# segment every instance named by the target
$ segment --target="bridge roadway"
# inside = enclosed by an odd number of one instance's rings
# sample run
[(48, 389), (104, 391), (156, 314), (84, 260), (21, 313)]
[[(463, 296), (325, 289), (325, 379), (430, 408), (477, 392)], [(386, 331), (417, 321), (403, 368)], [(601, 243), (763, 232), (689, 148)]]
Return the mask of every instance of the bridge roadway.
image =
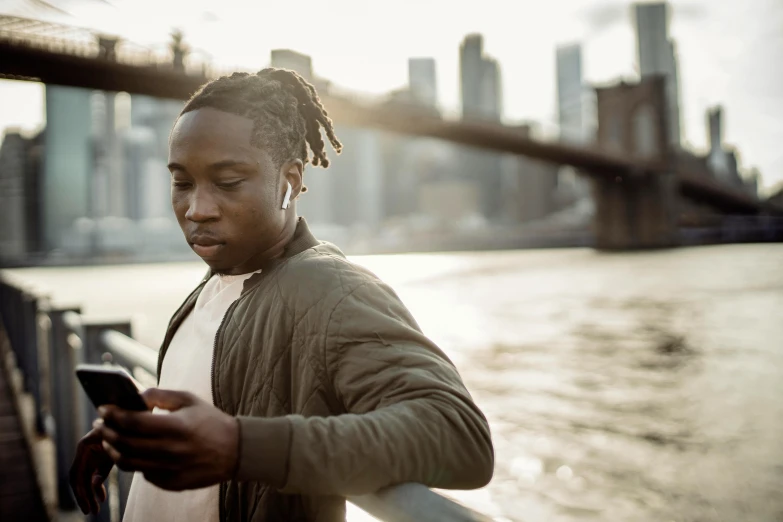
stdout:
[[(516, 128), (488, 122), (450, 121), (414, 108), (373, 104), (363, 104), (345, 97), (324, 93), (321, 97), (332, 118), (342, 124), (381, 129), (405, 134), (437, 138), (465, 145), (522, 155), (535, 159), (575, 167), (583, 174), (600, 179), (622, 179), (675, 171), (679, 190), (682, 195), (726, 213), (754, 214), (760, 212), (783, 213), (783, 209), (723, 184), (701, 173), (684, 171), (676, 165), (660, 161), (646, 162), (596, 149), (531, 138)], [(155, 64), (144, 65), (143, 60), (123, 61), (121, 52), (117, 61), (100, 58), (85, 51), (85, 43), (50, 39), (45, 34), (15, 33), (4, 28), (14, 28), (22, 22), (37, 23), (0, 15), (0, 78), (39, 81), (43, 83), (130, 93), (184, 100), (209, 79), (203, 74), (195, 75), (177, 71), (170, 65)], [(98, 34), (93, 34), (93, 43), (98, 41)], [(88, 30), (73, 29), (89, 35)], [(45, 28), (57, 25), (42, 23)]]

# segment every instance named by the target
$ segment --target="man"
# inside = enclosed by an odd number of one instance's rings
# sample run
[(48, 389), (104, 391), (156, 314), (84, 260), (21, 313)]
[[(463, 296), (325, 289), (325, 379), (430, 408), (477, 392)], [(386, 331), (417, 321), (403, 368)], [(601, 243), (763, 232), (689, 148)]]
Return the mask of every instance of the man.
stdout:
[(268, 68), (255, 75), (236, 73), (204, 85), (185, 106), (172, 131), (169, 145), (173, 208), (187, 241), (211, 270), (171, 319), (158, 359), (159, 387), (143, 393), (151, 412), (136, 413), (104, 406), (94, 429), (80, 442), (70, 478), (81, 510), (94, 512), (106, 494), (102, 484), (113, 464), (135, 472), (125, 516), (126, 521), (191, 521), (342, 520), (345, 516), (345, 496), (371, 493), (390, 485), (413, 481), (437, 488), (470, 489), (487, 485), (493, 473), (493, 450), (488, 426), (447, 357), (426, 337), (393, 291), (368, 271), (350, 263), (336, 247), (316, 240), (296, 212), (295, 198), (303, 191), (303, 170), (311, 148), (314, 165), (328, 166), (321, 127), (337, 152), (342, 148), (314, 88), (294, 72)]

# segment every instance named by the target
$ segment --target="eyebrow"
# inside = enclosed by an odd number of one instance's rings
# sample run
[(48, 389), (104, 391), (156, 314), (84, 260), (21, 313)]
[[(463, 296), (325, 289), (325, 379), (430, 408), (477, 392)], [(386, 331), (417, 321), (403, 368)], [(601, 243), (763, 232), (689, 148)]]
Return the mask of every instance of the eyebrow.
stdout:
[[(228, 168), (237, 167), (254, 167), (254, 164), (246, 161), (234, 160), (223, 160), (211, 164), (206, 168), (211, 171), (216, 171)], [(175, 162), (168, 163), (168, 170), (177, 170), (188, 171), (183, 165)]]

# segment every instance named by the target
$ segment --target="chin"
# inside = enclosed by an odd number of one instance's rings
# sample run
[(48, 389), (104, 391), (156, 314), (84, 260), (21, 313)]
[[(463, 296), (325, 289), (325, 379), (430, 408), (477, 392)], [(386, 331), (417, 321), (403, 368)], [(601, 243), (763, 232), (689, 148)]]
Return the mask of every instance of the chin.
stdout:
[(209, 267), (213, 272), (220, 274), (224, 274), (230, 271), (231, 267), (227, 266), (225, 262), (222, 262), (218, 260), (212, 259), (209, 260), (201, 258)]

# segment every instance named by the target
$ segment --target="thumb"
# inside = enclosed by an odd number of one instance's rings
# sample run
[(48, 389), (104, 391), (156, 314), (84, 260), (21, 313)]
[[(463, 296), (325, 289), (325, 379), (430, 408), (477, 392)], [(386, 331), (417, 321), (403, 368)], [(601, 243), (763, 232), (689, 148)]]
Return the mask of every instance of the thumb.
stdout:
[(196, 403), (198, 399), (193, 394), (186, 392), (171, 390), (167, 390), (156, 388), (148, 388), (141, 395), (150, 410), (156, 407), (170, 411), (175, 411), (185, 407), (190, 406)]

